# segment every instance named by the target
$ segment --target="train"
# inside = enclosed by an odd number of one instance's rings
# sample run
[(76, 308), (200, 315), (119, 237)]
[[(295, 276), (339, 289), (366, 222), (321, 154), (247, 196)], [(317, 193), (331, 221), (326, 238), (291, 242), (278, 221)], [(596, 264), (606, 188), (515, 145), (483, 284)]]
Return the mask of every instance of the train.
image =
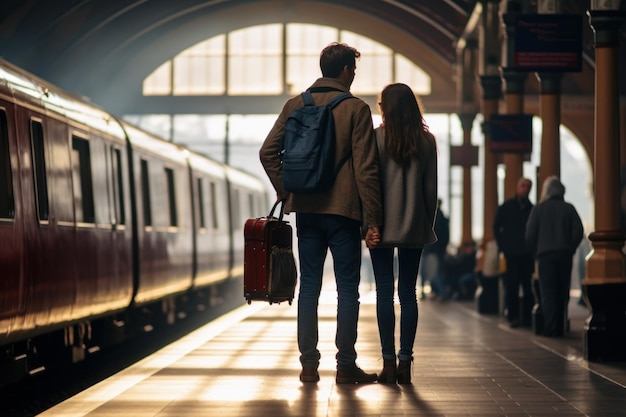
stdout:
[(244, 302), (243, 293), (231, 290), (242, 284), (244, 243), (243, 228), (246, 219), (268, 212), (268, 187), (260, 178), (147, 132), (128, 123), (83, 98), (67, 92), (0, 58), (0, 386), (18, 381), (49, 366), (82, 361), (93, 352), (160, 325), (174, 325), (191, 310), (210, 309), (228, 288)]

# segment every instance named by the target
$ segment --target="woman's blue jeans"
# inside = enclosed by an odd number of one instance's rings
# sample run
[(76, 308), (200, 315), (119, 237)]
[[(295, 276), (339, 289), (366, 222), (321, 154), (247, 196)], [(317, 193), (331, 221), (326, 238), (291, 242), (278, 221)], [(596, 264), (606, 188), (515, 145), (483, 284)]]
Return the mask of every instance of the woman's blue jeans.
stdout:
[[(398, 256), (398, 296), (401, 314), (400, 321), (400, 349), (398, 353), (398, 359), (406, 361), (411, 360), (418, 322), (418, 309), (416, 291), (417, 275), (422, 252), (422, 248), (397, 248)], [(394, 279), (394, 248), (373, 248), (370, 252), (376, 283), (376, 300), (377, 318), (383, 359), (395, 359), (395, 342)]]
[(357, 325), (359, 310), (359, 294), (358, 290), (360, 278), (361, 254), (360, 222), (342, 216), (326, 214), (297, 213), (296, 217), (300, 270), (300, 279), (297, 326), (298, 332), (298, 345), (301, 353), (300, 360), (303, 367), (318, 368), (320, 353), (317, 347), (319, 338), (318, 327), (318, 304), (321, 291), (324, 263), (329, 248), (333, 258), (334, 271), (338, 295), (337, 322), (335, 341), (337, 349), (337, 369), (352, 370), (356, 365), (356, 356), (355, 346), (357, 335)]

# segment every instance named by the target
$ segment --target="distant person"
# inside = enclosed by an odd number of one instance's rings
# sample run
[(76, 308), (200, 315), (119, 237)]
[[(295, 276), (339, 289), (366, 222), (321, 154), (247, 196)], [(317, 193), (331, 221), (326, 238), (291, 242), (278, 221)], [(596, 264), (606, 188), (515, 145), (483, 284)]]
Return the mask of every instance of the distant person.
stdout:
[[(437, 238), (433, 229), (437, 207), (437, 154), (435, 137), (428, 130), (414, 92), (406, 84), (390, 84), (382, 90), (379, 104), (382, 116), (383, 124), (375, 130), (380, 160), (380, 174), (384, 205), (384, 226), (381, 231), (380, 242), (374, 248), (369, 244), (376, 285), (376, 309), (384, 366), (378, 378), (378, 383), (411, 384), (411, 364), (418, 320), (418, 311), (416, 288), (419, 264), (424, 245), (435, 242)], [(396, 357), (395, 344), (394, 279), (394, 253), (397, 248), (398, 262), (398, 296), (400, 304), (400, 348)]]
[[(331, 189), (311, 194), (286, 192), (283, 186), (280, 154), (285, 122), (292, 111), (304, 104), (301, 95), (288, 100), (260, 149), (261, 162), (279, 197), (286, 200), (286, 212), (296, 212), (296, 220), (300, 273), (297, 322), (302, 382), (318, 382), (320, 355), (318, 348), (318, 305), (322, 282), (324, 263), (329, 248), (332, 255), (338, 295), (336, 342), (337, 384), (376, 382), (377, 374), (364, 372), (356, 363), (357, 354), (355, 350), (359, 309), (359, 288), (360, 279), (362, 207), (366, 217), (364, 222), (367, 226), (366, 240), (373, 246), (383, 220), (379, 175), (379, 162), (370, 108), (363, 100), (355, 98), (344, 99), (333, 110), (336, 134), (336, 153), (337, 165), (342, 156), (352, 152), (351, 160), (341, 165)], [(316, 104), (326, 103), (341, 92), (348, 92), (355, 76), (356, 60), (360, 58), (360, 51), (343, 43), (332, 43), (322, 50), (320, 57), (321, 78), (317, 79), (309, 89)]]
[(442, 300), (453, 299), (465, 300), (473, 298), (477, 285), (475, 276), (477, 248), (474, 240), (462, 243), (456, 254), (446, 256), (444, 259), (444, 270), (445, 286)]
[(421, 287), (421, 298), (425, 297), (424, 289), (427, 283), (430, 284), (431, 291), (438, 294), (440, 290), (436, 287), (441, 281), (442, 266), (444, 257), (447, 253), (447, 249), (449, 242), (449, 221), (441, 209), (441, 199), (438, 199), (434, 230), (437, 237), (437, 241), (433, 243), (424, 246), (422, 254), (422, 259), (420, 265)]
[[(498, 246), (498, 250), (504, 254), (506, 265), (506, 271), (503, 278), (505, 293), (506, 317), (510, 327), (517, 327), (522, 324), (530, 325), (534, 300), (532, 289), (532, 276), (534, 269), (534, 261), (531, 251), (526, 247), (525, 236), (526, 224), (533, 205), (528, 198), (532, 185), (532, 181), (526, 178), (520, 178), (517, 183), (515, 196), (507, 200), (497, 208), (493, 226), (494, 236)], [(522, 308), (520, 314), (519, 293), (520, 285), (523, 291)]]
[(531, 211), (526, 230), (526, 239), (528, 246), (536, 256), (538, 263), (539, 281), (544, 322), (543, 329), (543, 336), (553, 337), (564, 336), (566, 312), (568, 305), (572, 270), (573, 256), (583, 237), (583, 227), (582, 222), (574, 206), (564, 201), (565, 187), (556, 176), (550, 176), (544, 182), (539, 204)]

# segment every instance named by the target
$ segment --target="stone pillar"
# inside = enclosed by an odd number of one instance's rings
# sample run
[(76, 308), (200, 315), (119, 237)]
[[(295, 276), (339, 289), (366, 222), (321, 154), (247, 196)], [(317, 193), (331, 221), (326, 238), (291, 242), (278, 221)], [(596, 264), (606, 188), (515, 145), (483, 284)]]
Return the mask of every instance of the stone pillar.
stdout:
[(586, 321), (584, 331), (584, 357), (591, 361), (626, 359), (626, 259), (622, 250), (625, 238), (620, 226), (620, 209), (619, 205), (620, 185), (620, 166), (618, 74), (619, 70), (618, 59), (619, 31), (625, 16), (624, 12), (616, 10), (590, 10), (588, 13), (590, 25), (594, 32), (595, 60), (595, 110), (594, 131), (595, 153), (594, 158), (595, 230), (589, 237), (593, 248), (586, 261), (586, 275), (582, 283), (585, 300), (590, 309), (590, 315)]
[[(483, 8), (479, 30), (479, 79), (482, 92), (481, 103), (481, 112), (486, 126), (493, 113), (498, 114), (498, 104), (502, 92), (501, 88), (502, 82), (499, 73), (500, 52), (499, 29), (500, 25), (499, 10), (499, 0), (481, 0)], [(484, 132), (484, 203), (483, 242), (494, 241), (493, 228), (493, 223), (498, 205), (497, 176), (497, 157), (490, 149), (491, 136), (487, 128)]]
[[(484, 228), (483, 239), (486, 241), (494, 240), (493, 225), (498, 205), (497, 176), (497, 157), (491, 150), (491, 136), (488, 129), (484, 133), (484, 165), (483, 169), (485, 190), (484, 191)], [(491, 76), (481, 76), (480, 79), (483, 91), (481, 111), (484, 119), (484, 123), (488, 124), (491, 115), (498, 114), (498, 102), (501, 95), (501, 78), (495, 74)]]
[(537, 182), (537, 188), (541, 189), (544, 181), (548, 176), (555, 175), (560, 177), (560, 133), (559, 129), (561, 121), (561, 104), (560, 89), (562, 73), (537, 73), (537, 78), (540, 83), (540, 116), (542, 120), (542, 133), (540, 159), (540, 164)]
[[(493, 232), (493, 225), (498, 204), (497, 183), (497, 162), (496, 155), (491, 150), (491, 136), (488, 129), (484, 129), (484, 164), (483, 168), (484, 184), (483, 238), (477, 256), (477, 273), (478, 287), (475, 299), (477, 311), (482, 314), (499, 314), (501, 309), (500, 304), (500, 277), (499, 272), (489, 272), (485, 265), (486, 261), (491, 261), (485, 257), (488, 252), (493, 253), (491, 247), (496, 245)], [(484, 118), (484, 123), (488, 124), (490, 117), (498, 112), (498, 101), (501, 95), (501, 78), (497, 75), (486, 75), (480, 77), (481, 85), (483, 90), (481, 111)], [(497, 248), (494, 256), (497, 256)]]
[(478, 147), (471, 145), (471, 135), (474, 120), (479, 109), (478, 99), (475, 94), (477, 89), (476, 82), (478, 43), (475, 37), (468, 37), (457, 46), (457, 85), (459, 116), (463, 133), (463, 144), (459, 146), (451, 146), (451, 155), (450, 159), (451, 165), (460, 165), (463, 169), (462, 216), (462, 227), (461, 246), (473, 243), (472, 230), (472, 194), (471, 167), (478, 165)]
[[(484, 161), (483, 172), (484, 176), (483, 237), (477, 257), (477, 274), (479, 285), (476, 295), (476, 305), (478, 313), (499, 314), (499, 277), (485, 275), (485, 255), (487, 248), (494, 245), (493, 223), (498, 205), (497, 180), (497, 162), (496, 155), (491, 152), (491, 136), (488, 129), (483, 129), (484, 139)], [(499, 0), (481, 0), (482, 6), (481, 22), (479, 28), (479, 78), (482, 91), (481, 104), (481, 112), (486, 127), (492, 115), (498, 113), (498, 102), (501, 97), (501, 78), (498, 71), (500, 46), (499, 41)]]
[[(527, 73), (513, 70), (506, 68), (502, 68), (502, 77), (504, 80), (504, 97), (506, 110), (506, 114), (524, 114), (524, 85), (527, 77)], [(505, 185), (504, 189), (505, 191), (504, 199), (512, 198), (515, 194), (518, 180), (523, 176), (523, 162), (524, 158), (522, 153), (507, 153), (503, 155), (506, 168)]]
[[(504, 83), (504, 97), (506, 114), (524, 114), (524, 92), (525, 82), (527, 78), (527, 72), (518, 71), (514, 68), (515, 40), (515, 18), (522, 10), (523, 6), (520, 2), (512, 1), (507, 1), (506, 6), (506, 11), (502, 16), (506, 37), (503, 47), (501, 75)], [(516, 186), (518, 181), (523, 175), (523, 154), (519, 153), (505, 153), (503, 158), (506, 169), (504, 189), (504, 200), (513, 197), (516, 192)]]
[(462, 209), (463, 213), (462, 220), (462, 232), (461, 245), (466, 245), (473, 242), (472, 231), (472, 199), (471, 170), (472, 166), (478, 165), (478, 147), (471, 145), (471, 135), (473, 123), (476, 114), (459, 114), (463, 131), (463, 144), (461, 148), (461, 152), (468, 157), (462, 161), (463, 173), (463, 194)]

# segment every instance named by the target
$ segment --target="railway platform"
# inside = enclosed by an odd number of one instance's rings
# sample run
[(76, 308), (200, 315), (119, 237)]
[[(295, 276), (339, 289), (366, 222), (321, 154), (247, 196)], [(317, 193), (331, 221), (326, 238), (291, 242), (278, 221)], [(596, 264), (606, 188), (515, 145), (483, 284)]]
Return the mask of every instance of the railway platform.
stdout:
[[(320, 321), (321, 379), (318, 383), (301, 383), (298, 378), (300, 370), (296, 337), (296, 305), (255, 303), (244, 305), (195, 331), (130, 367), (44, 412), (40, 417), (168, 417), (219, 416), (225, 417), (262, 416), (284, 417), (289, 416), (532, 416), (536, 417), (573, 416), (609, 417), (626, 416), (626, 363), (591, 363), (583, 359), (583, 326), (587, 311), (572, 298), (570, 308), (571, 329), (565, 337), (553, 339), (535, 335), (529, 328), (510, 328), (499, 315), (479, 315), (471, 301), (420, 301), (419, 323), (415, 348), (412, 385), (336, 385), (335, 380), (334, 338), (336, 303), (333, 283), (325, 284), (319, 310)], [(357, 349), (359, 365), (368, 372), (379, 372), (382, 366), (375, 314), (375, 295), (371, 285), (363, 284)]]

